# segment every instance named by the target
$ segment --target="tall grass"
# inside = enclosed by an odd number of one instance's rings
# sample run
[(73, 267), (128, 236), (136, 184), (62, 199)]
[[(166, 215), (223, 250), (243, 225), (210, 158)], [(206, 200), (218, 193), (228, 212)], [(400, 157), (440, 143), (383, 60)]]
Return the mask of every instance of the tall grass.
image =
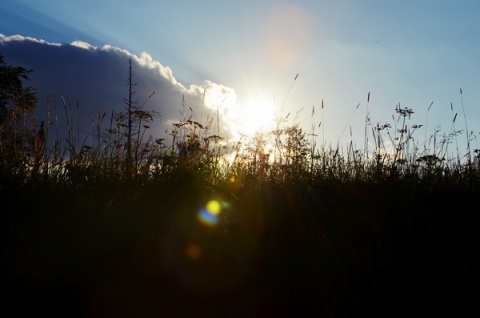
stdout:
[[(327, 147), (322, 133), (322, 146), (317, 148), (315, 127), (324, 127), (328, 118), (317, 124), (312, 110), (311, 134), (287, 116), (278, 116), (275, 130), (244, 137), (230, 144), (212, 130), (213, 115), (204, 122), (197, 121), (194, 109), (181, 100), (182, 116), (163, 136), (151, 136), (148, 130), (156, 124), (159, 115), (137, 108), (126, 112), (98, 113), (90, 143), (82, 137), (78, 109), (62, 99), (66, 127), (60, 127), (55, 99), (47, 103), (48, 119), (42, 126), (33, 119), (11, 125), (8, 133), (16, 138), (16, 144), (1, 139), (0, 156), (3, 248), (1, 254), (7, 272), (2, 278), (4, 298), (12, 304), (30, 302), (37, 311), (47, 310), (66, 315), (174, 315), (291, 316), (313, 312), (330, 316), (388, 315), (392, 313), (424, 310), (461, 315), (477, 309), (475, 288), (478, 282), (479, 242), (476, 233), (478, 217), (473, 208), (480, 204), (479, 149), (470, 150), (471, 132), (467, 134), (466, 156), (458, 149), (455, 113), (449, 134), (441, 136), (437, 129), (420, 145), (417, 135), (423, 125), (411, 124), (414, 110), (396, 105), (394, 122), (372, 126), (367, 105), (363, 148), (356, 149), (350, 130), (351, 142), (344, 148), (339, 145)], [(211, 199), (220, 202), (223, 209), (219, 223), (208, 226), (197, 222), (197, 213)], [(448, 147), (453, 139), (457, 148), (452, 153)], [(427, 135), (429, 105), (425, 126)], [(65, 140), (60, 132), (66, 130)]]

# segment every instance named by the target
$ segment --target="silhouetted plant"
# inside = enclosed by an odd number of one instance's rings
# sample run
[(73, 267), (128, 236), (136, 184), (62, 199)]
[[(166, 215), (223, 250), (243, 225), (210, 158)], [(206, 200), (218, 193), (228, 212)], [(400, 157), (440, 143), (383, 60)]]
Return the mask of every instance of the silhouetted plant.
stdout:
[(8, 66), (0, 52), (0, 164), (2, 169), (6, 169), (25, 177), (30, 174), (30, 170), (33, 165), (37, 171), (43, 154), (43, 146), (41, 143), (44, 139), (42, 127), (36, 139), (35, 132), (35, 115), (34, 110), (37, 99), (35, 90), (29, 86), (25, 86), (24, 81), (28, 81), (29, 75), (32, 71), (21, 67)]

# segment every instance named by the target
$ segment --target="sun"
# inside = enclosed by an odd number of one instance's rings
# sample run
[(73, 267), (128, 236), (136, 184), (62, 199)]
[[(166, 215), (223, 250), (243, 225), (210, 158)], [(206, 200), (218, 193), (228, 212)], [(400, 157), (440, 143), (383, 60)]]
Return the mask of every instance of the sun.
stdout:
[(256, 97), (246, 102), (238, 104), (236, 124), (239, 133), (245, 135), (251, 136), (260, 131), (268, 131), (274, 129), (275, 125), (275, 120), (276, 108), (274, 102), (266, 97), (257, 95)]
[(273, 98), (269, 98), (259, 93), (250, 97), (239, 98), (233, 89), (220, 85), (209, 82), (203, 93), (204, 103), (207, 108), (215, 112), (218, 121), (216, 126), (220, 126), (219, 122), (222, 122), (222, 130), (225, 129), (232, 138), (238, 140), (243, 136), (252, 137), (258, 132), (268, 132), (275, 129), (276, 123), (277, 108)]

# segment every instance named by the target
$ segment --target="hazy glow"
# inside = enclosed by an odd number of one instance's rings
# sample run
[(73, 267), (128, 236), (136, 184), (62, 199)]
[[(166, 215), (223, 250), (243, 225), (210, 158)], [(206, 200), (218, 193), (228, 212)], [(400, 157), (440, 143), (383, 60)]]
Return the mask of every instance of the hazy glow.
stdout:
[(300, 7), (293, 4), (281, 3), (274, 8), (267, 18), (264, 30), (264, 51), (268, 60), (278, 66), (290, 66), (296, 62), (300, 55), (301, 51), (307, 49), (311, 40), (312, 28), (310, 14)]

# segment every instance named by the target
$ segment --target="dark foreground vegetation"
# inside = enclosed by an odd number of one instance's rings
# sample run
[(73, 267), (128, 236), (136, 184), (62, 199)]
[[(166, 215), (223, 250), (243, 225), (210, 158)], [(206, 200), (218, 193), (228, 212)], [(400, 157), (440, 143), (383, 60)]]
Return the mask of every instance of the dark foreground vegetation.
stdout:
[[(429, 150), (419, 151), (410, 137), (414, 132), (406, 127), (412, 111), (397, 107), (397, 126), (391, 138), (395, 145), (393, 151), (387, 151), (384, 141), (390, 125), (372, 128), (375, 147), (356, 151), (351, 144), (343, 154), (338, 147), (318, 147), (298, 125), (288, 125), (279, 118), (278, 130), (242, 140), (229, 148), (218, 135), (211, 134), (211, 123), (198, 123), (188, 114), (173, 126), (168, 139), (143, 138), (155, 115), (134, 106), (129, 95), (124, 113), (112, 114), (108, 127), (99, 126), (98, 138), (91, 144), (83, 144), (73, 137), (69, 125), (64, 147), (59, 147), (59, 138), (51, 134), (55, 124), (35, 122), (32, 110), (33, 93), (17, 82), (2, 80), (0, 159), (1, 289), (2, 311), (13, 310), (16, 316), (44, 313), (64, 317), (254, 317), (312, 316), (341, 317), (449, 314), (453, 316), (468, 316), (479, 311), (480, 237), (478, 233), (480, 197), (480, 171), (475, 150), (469, 147), (467, 157), (448, 156), (446, 143), (432, 143)], [(3, 75), (28, 75), (22, 68), (10, 68), (1, 63)]]

